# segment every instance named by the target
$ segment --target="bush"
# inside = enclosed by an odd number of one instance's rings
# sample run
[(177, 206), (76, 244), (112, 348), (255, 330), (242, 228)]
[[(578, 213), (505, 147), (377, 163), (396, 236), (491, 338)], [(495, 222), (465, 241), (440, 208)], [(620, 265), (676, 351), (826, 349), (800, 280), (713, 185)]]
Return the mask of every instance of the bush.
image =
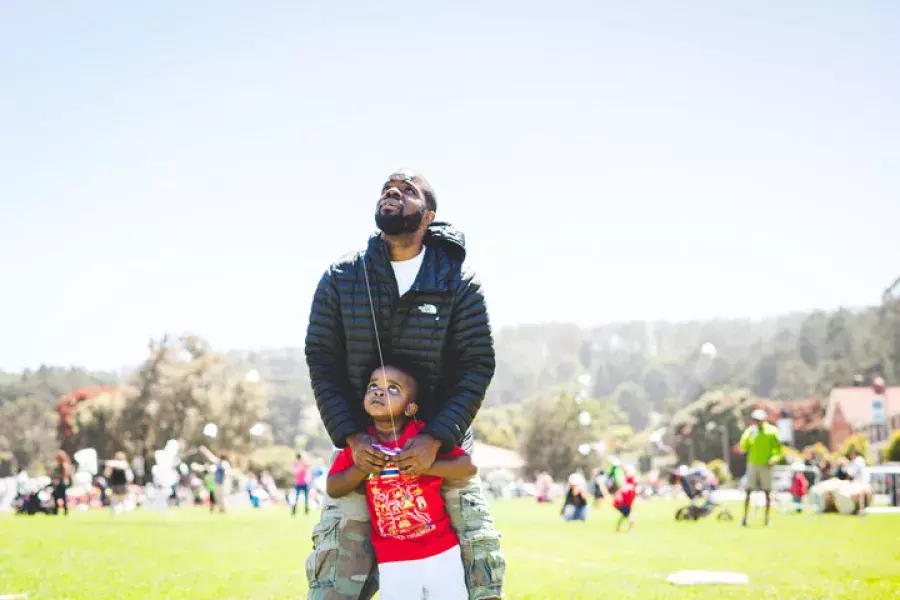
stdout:
[(900, 462), (900, 430), (896, 430), (892, 435), (890, 439), (882, 450), (882, 458), (884, 462)]
[(869, 447), (867, 437), (865, 433), (859, 433), (849, 437), (841, 447), (840, 454), (848, 458), (852, 450), (856, 450), (857, 453), (864, 457), (869, 465), (872, 462), (869, 456)]
[(258, 449), (249, 456), (249, 469), (258, 474), (265, 469), (271, 474), (279, 487), (286, 487), (293, 484), (293, 472), (292, 467), (296, 454), (291, 447), (277, 445)]
[(796, 462), (804, 462), (804, 455), (796, 449), (788, 446), (782, 446), (782, 456), (778, 463), (780, 465), (790, 465)]
[(814, 458), (821, 459), (827, 457), (830, 453), (829, 449), (821, 442), (818, 442), (812, 445), (806, 446), (803, 450), (803, 457), (806, 459), (810, 459)]
[(732, 481), (732, 475), (727, 464), (722, 459), (714, 459), (707, 464), (708, 468), (718, 480), (720, 485), (726, 485)]

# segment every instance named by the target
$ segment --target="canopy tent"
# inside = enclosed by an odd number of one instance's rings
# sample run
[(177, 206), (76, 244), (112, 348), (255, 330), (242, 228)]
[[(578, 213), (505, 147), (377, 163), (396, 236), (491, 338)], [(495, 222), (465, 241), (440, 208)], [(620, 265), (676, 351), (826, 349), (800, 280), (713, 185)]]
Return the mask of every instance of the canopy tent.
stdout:
[(515, 451), (475, 441), (472, 459), (475, 464), (480, 471), (487, 471), (497, 469), (506, 469), (515, 471), (524, 467), (525, 463), (524, 459)]

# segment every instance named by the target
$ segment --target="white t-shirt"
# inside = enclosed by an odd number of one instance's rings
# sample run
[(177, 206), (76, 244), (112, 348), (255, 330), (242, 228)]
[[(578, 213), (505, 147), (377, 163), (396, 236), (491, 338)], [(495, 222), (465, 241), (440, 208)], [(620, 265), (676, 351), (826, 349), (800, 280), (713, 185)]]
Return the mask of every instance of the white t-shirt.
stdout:
[(418, 255), (414, 258), (403, 261), (390, 261), (394, 272), (398, 287), (399, 296), (403, 296), (412, 287), (424, 259), (425, 251), (424, 246)]

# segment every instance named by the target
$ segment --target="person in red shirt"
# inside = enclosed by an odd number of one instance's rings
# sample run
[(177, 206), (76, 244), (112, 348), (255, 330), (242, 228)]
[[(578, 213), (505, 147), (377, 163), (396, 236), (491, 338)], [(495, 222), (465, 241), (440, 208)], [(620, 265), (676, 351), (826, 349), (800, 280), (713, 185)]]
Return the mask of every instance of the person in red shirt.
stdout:
[(620, 532), (624, 523), (628, 522), (628, 532), (632, 531), (634, 527), (634, 522), (632, 514), (632, 507), (636, 497), (636, 491), (635, 478), (633, 472), (627, 472), (625, 478), (625, 484), (614, 493), (613, 505), (621, 514), (616, 526), (616, 533)]
[[(435, 600), (468, 600), (468, 595), (458, 537), (452, 528), (440, 491), (444, 480), (466, 480), (478, 472), (469, 456), (458, 445), (449, 454), (440, 455), (424, 475), (412, 477), (402, 475), (395, 464), (389, 463), (383, 468), (369, 468), (354, 463), (351, 447), (345, 448), (336, 458), (329, 472), (326, 484), (327, 494), (335, 499), (356, 492), (365, 493), (373, 526), (371, 540), (378, 565), (381, 600), (394, 600), (425, 597)], [(417, 383), (408, 370), (387, 364), (373, 371), (363, 399), (364, 409), (371, 419), (369, 433), (377, 442), (377, 449), (389, 456), (397, 455), (407, 442), (424, 428), (424, 423), (415, 419)]]
[(802, 473), (804, 465), (802, 464), (792, 466), (794, 473), (790, 490), (795, 506), (795, 512), (802, 512), (802, 502), (808, 491), (808, 481), (803, 472)]

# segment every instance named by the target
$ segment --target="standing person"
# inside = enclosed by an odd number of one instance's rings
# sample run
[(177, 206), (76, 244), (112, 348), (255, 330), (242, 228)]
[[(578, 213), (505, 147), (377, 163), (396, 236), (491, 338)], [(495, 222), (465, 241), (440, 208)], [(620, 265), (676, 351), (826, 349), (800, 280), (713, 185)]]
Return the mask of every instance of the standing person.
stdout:
[(594, 499), (593, 504), (594, 508), (598, 507), (603, 497), (606, 474), (599, 468), (594, 468), (591, 472), (590, 483), (589, 487)]
[(634, 472), (625, 472), (624, 484), (615, 492), (613, 502), (614, 507), (621, 515), (617, 522), (616, 529), (616, 533), (620, 533), (622, 527), (626, 522), (628, 525), (628, 531), (632, 532), (634, 528), (634, 520), (632, 514), (632, 510), (633, 504), (636, 498), (636, 482)]
[(766, 421), (767, 415), (764, 409), (755, 409), (751, 414), (751, 424), (743, 433), (739, 444), (741, 452), (747, 454), (747, 481), (744, 514), (742, 521), (742, 526), (747, 526), (747, 518), (751, 493), (758, 488), (765, 493), (765, 525), (769, 524), (772, 482), (772, 467), (781, 456), (782, 451), (776, 427)]
[(851, 449), (849, 453), (849, 463), (847, 467), (847, 474), (857, 483), (868, 486), (871, 482), (869, 471), (865, 458), (858, 453), (856, 449)]
[(56, 455), (55, 460), (55, 464), (51, 473), (51, 481), (53, 488), (54, 514), (58, 514), (59, 508), (59, 503), (61, 502), (64, 510), (64, 514), (68, 517), (67, 489), (71, 485), (72, 469), (71, 462), (67, 453), (63, 450), (59, 450)]
[[(473, 442), (471, 423), (479, 409), (495, 369), (493, 340), (482, 289), (465, 261), (464, 235), (448, 224), (435, 221), (437, 206), (434, 190), (422, 175), (405, 169), (390, 175), (382, 188), (375, 209), (375, 220), (380, 232), (370, 237), (366, 248), (337, 261), (320, 279), (312, 304), (305, 348), (312, 386), (323, 422), (337, 450), (350, 447), (355, 463), (370, 471), (386, 465), (389, 457), (372, 446), (374, 439), (366, 431), (366, 416), (357, 399), (363, 394), (373, 365), (385, 353), (413, 361), (423, 372), (420, 415), (425, 427), (407, 441), (395, 461), (404, 476), (420, 476), (432, 466), (439, 452), (444, 454), (458, 445), (471, 454)], [(363, 499), (351, 495), (336, 500), (326, 498), (320, 522), (313, 530), (314, 550), (308, 561), (309, 599), (344, 598), (370, 598), (377, 588), (377, 572), (368, 542), (372, 526)], [(501, 597), (505, 568), (497, 531), (477, 476), (464, 488), (446, 492), (444, 498), (452, 524), (459, 537), (471, 600)]]
[(133, 481), (134, 477), (132, 470), (128, 463), (126, 454), (122, 451), (116, 452), (112, 461), (107, 461), (105, 472), (105, 476), (109, 483), (112, 494), (110, 505), (113, 514), (124, 511), (125, 510), (129, 484)]
[(198, 448), (212, 464), (214, 468), (214, 493), (216, 504), (220, 513), (225, 513), (227, 500), (231, 493), (232, 477), (230, 464), (224, 451), (217, 456), (204, 446)]
[[(464, 600), (468, 598), (458, 537), (451, 527), (440, 491), (444, 478), (464, 481), (477, 473), (469, 455), (456, 445), (449, 453), (440, 455), (421, 476), (402, 476), (394, 464), (383, 470), (378, 466), (357, 465), (353, 460), (352, 448), (346, 448), (338, 454), (327, 479), (327, 493), (333, 498), (347, 497), (363, 486), (373, 527), (371, 538), (378, 565), (380, 590), (378, 596), (384, 600), (402, 600), (426, 597), (435, 600)], [(418, 384), (412, 368), (389, 358), (383, 367), (375, 368), (363, 399), (364, 410), (372, 418), (368, 431), (380, 448), (389, 453), (397, 451), (425, 425), (416, 419)]]
[(537, 475), (535, 484), (536, 490), (536, 499), (538, 503), (546, 503), (551, 502), (550, 494), (553, 483), (552, 476), (547, 471), (543, 471)]
[(211, 513), (213, 512), (216, 504), (215, 486), (216, 488), (215, 478), (216, 466), (211, 466), (206, 469), (206, 473), (204, 475), (204, 484), (208, 495), (209, 511)]
[(309, 515), (309, 488), (311, 481), (311, 477), (310, 466), (302, 452), (297, 452), (295, 460), (293, 464), (294, 482), (295, 496), (292, 508), (291, 515), (295, 516), (299, 500), (301, 491), (304, 496), (304, 514)]
[(215, 484), (215, 494), (217, 505), (219, 512), (224, 514), (226, 512), (228, 495), (230, 497), (232, 480), (231, 479), (231, 466), (225, 453), (221, 453), (216, 461), (214, 478)]
[(796, 513), (802, 512), (802, 503), (804, 498), (808, 492), (808, 481), (804, 473), (805, 464), (801, 463), (794, 463), (792, 466), (793, 475), (790, 490)]

